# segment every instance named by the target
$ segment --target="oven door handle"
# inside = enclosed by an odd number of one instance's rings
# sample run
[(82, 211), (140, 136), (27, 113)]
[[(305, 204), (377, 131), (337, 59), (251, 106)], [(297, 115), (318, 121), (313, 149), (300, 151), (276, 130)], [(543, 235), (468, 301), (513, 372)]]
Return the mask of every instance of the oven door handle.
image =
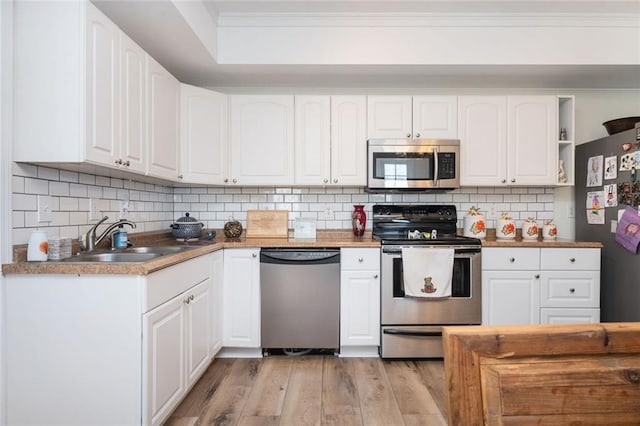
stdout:
[(408, 336), (431, 337), (442, 337), (442, 332), (432, 331), (419, 331), (415, 330), (413, 331), (409, 330), (389, 329), (384, 329), (383, 334), (403, 335)]

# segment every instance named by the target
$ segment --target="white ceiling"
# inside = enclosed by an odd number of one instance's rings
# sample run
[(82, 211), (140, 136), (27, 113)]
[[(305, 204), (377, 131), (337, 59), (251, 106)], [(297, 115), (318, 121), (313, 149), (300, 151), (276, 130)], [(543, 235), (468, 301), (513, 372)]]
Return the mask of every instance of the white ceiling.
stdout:
[[(392, 65), (345, 65), (258, 64), (240, 65), (216, 63), (211, 53), (177, 11), (175, 4), (193, 2), (198, 0), (91, 0), (131, 37), (181, 81), (202, 87), (221, 88), (247, 87), (362, 88), (602, 88), (629, 88), (640, 89), (640, 64), (628, 65), (435, 65), (414, 64)], [(624, 1), (569, 0), (565, 1), (523, 0), (417, 0), (413, 1), (373, 0), (307, 1), (303, 0), (259, 1), (231, 0), (222, 1), (204, 0), (202, 10), (210, 13), (203, 22), (210, 22), (214, 32), (215, 25), (224, 26), (225, 20), (256, 16), (306, 16), (310, 14), (337, 14), (359, 16), (363, 14), (441, 14), (542, 13), (568, 14), (573, 13), (598, 15), (604, 13), (637, 16), (640, 21), (640, 0)], [(629, 53), (640, 57), (639, 53)]]

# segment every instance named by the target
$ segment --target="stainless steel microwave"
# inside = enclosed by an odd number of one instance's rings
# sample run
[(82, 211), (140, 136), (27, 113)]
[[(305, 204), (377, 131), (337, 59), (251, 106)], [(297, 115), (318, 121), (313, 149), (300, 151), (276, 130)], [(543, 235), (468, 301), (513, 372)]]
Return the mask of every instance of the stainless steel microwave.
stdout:
[(394, 190), (454, 189), (459, 187), (459, 157), (460, 153), (459, 140), (436, 140), (430, 139), (394, 140), (370, 139), (368, 143), (367, 189), (371, 191)]

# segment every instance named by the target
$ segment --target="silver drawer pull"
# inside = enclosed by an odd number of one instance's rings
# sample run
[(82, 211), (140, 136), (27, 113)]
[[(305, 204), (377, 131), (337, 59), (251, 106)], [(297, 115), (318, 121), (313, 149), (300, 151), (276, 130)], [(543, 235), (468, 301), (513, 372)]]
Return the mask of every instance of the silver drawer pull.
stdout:
[(576, 260), (575, 258), (570, 258), (570, 262), (574, 263)]
[(535, 276), (536, 279), (539, 279), (540, 277), (539, 273), (538, 275), (537, 273)]
[(511, 257), (510, 259), (509, 257), (509, 261), (512, 263), (513, 263), (515, 262), (515, 258)]
[(575, 293), (575, 288), (570, 288), (569, 291), (571, 293)]
[(257, 257), (257, 254), (256, 253), (252, 253), (252, 257), (255, 258)]
[(364, 259), (361, 257), (359, 257), (358, 260), (358, 262), (362, 263)]
[(378, 274), (376, 274), (372, 277), (375, 279), (379, 278), (378, 277)]

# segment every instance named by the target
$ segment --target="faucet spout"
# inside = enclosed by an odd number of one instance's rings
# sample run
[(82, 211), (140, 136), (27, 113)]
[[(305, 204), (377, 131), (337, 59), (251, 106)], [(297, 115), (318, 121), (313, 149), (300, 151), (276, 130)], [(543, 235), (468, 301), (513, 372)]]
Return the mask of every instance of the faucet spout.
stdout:
[(104, 216), (100, 221), (90, 228), (88, 232), (84, 235), (81, 242), (84, 249), (88, 251), (95, 249), (95, 246), (101, 242), (112, 230), (122, 225), (127, 225), (132, 228), (136, 228), (136, 224), (133, 222), (126, 219), (122, 219), (110, 225), (96, 238), (96, 233), (97, 227), (108, 219), (108, 216)]

